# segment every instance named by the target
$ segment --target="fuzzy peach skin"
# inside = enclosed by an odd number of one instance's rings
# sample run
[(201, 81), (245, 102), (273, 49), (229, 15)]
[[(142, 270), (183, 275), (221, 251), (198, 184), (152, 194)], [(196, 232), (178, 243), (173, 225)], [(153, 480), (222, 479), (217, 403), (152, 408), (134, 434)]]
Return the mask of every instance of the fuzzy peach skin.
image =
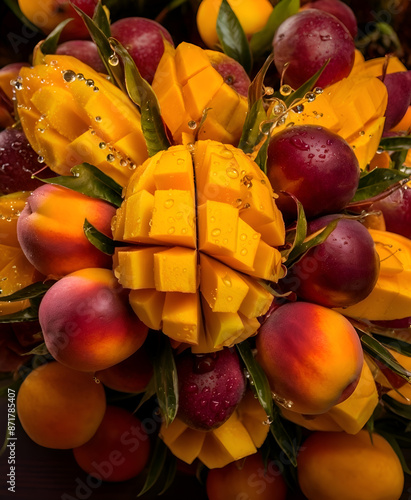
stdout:
[(73, 369), (92, 372), (105, 369), (126, 359), (139, 349), (146, 339), (148, 328), (137, 318), (128, 302), (128, 293), (121, 287), (111, 271), (104, 269), (91, 268), (81, 270), (66, 276), (55, 283), (46, 293), (39, 307), (39, 319), (46, 345), (49, 351), (56, 360)]
[(33, 441), (41, 446), (57, 449), (68, 449), (82, 445), (94, 435), (103, 419), (106, 408), (106, 400), (103, 386), (94, 382), (92, 373), (84, 373), (70, 369), (57, 362), (52, 362), (41, 366), (32, 371), (23, 382), (19, 390), (16, 403), (18, 416), (22, 426), (28, 435)]
[(86, 219), (101, 232), (111, 237), (111, 220), (115, 213), (115, 208), (106, 202), (87, 196), (57, 185), (45, 184), (34, 191), (27, 200), (27, 203), (19, 218), (17, 226), (17, 235), (20, 245), (28, 260), (44, 275), (57, 278), (83, 268), (92, 267), (107, 268), (111, 267), (111, 256), (104, 254), (89, 242), (84, 233), (83, 224)]
[(321, 414), (350, 396), (358, 383), (363, 364), (363, 353), (358, 335), (348, 320), (342, 315), (322, 306), (305, 302), (296, 302), (282, 305), (272, 313), (260, 329), (256, 340), (257, 352), (257, 359), (267, 375), (275, 399), (296, 412), (306, 414)]

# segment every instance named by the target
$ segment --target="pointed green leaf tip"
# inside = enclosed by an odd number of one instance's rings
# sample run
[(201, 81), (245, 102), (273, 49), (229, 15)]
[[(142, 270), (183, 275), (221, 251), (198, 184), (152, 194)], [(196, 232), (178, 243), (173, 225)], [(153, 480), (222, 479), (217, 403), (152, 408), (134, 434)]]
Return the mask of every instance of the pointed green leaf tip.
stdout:
[(146, 80), (142, 78), (132, 58), (126, 49), (114, 38), (110, 38), (110, 45), (123, 62), (125, 75), (125, 86), (128, 94), (132, 101), (139, 106), (141, 114), (141, 124), (149, 155), (152, 156), (161, 151), (168, 149), (171, 145), (167, 137), (164, 124), (161, 115), (159, 104), (156, 96), (152, 88)]
[(239, 62), (244, 68), (247, 73), (251, 72), (252, 64), (252, 57), (250, 47), (247, 38), (239, 21), (234, 12), (226, 0), (223, 0), (221, 4), (217, 20), (216, 30), (220, 44), (225, 54)]

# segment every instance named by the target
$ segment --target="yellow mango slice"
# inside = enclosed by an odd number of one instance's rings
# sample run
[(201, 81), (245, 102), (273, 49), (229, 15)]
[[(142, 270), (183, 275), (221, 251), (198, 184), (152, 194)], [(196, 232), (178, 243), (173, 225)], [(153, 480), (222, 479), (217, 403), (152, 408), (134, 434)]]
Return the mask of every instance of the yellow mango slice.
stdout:
[(207, 301), (203, 299), (202, 304), (202, 308), (206, 324), (207, 333), (211, 340), (214, 348), (220, 348), (225, 345), (230, 345), (233, 343), (232, 339), (237, 337), (242, 334), (244, 330), (244, 326), (240, 316), (234, 312), (213, 312)]
[(129, 158), (133, 161), (128, 166), (131, 172), (138, 165), (144, 162), (147, 156), (146, 151), (146, 146), (144, 138), (142, 133), (141, 126), (138, 122), (134, 122), (134, 126), (137, 130), (131, 132), (123, 137), (119, 140), (113, 144), (113, 149), (120, 152), (123, 158)]
[(173, 247), (158, 253), (154, 254), (154, 281), (156, 290), (166, 292), (172, 292), (195, 293), (197, 289), (197, 250), (180, 247)]
[(161, 330), (162, 319), (161, 319), (165, 298), (165, 292), (160, 292), (154, 289), (141, 289), (139, 290), (131, 290), (129, 296), (129, 301), (131, 306), (136, 314), (145, 325), (152, 329), (157, 330)]
[(131, 289), (138, 289), (155, 288), (153, 268), (154, 268), (154, 254), (165, 249), (162, 247), (136, 247), (117, 247), (113, 260), (114, 272), (120, 283), (123, 287)]
[(189, 191), (194, 196), (194, 180), (191, 153), (183, 146), (177, 146), (171, 148), (163, 153), (161, 162), (156, 167), (153, 173), (156, 187), (158, 190), (172, 189)]
[(198, 207), (198, 220), (199, 242), (199, 249), (212, 255), (214, 254), (218, 255), (226, 253), (230, 254), (236, 251), (237, 243), (238, 209), (226, 203), (211, 200), (207, 200), (204, 204)]
[(195, 208), (195, 204), (192, 194), (188, 191), (170, 189), (168, 190), (156, 190), (154, 194), (154, 204), (152, 222), (150, 230), (150, 237), (168, 244), (186, 246), (192, 248), (196, 247)]
[(270, 246), (260, 239), (255, 256), (254, 263), (254, 270), (247, 273), (253, 276), (271, 281), (277, 281), (281, 274), (281, 254), (277, 249)]
[(70, 168), (82, 162), (77, 160), (77, 156), (74, 151), (70, 151), (70, 142), (53, 129), (48, 128), (41, 132), (37, 126), (34, 130), (34, 137), (39, 151), (41, 151), (41, 155), (48, 166), (55, 164), (54, 171), (62, 175), (70, 175)]
[[(201, 432), (191, 429), (187, 427), (173, 443), (173, 455), (187, 463), (190, 464), (195, 460), (201, 451), (204, 441), (206, 438), (206, 432)], [(163, 433), (163, 437), (165, 444), (169, 445), (166, 439), (167, 433)]]
[(206, 68), (210, 66), (210, 62), (206, 52), (199, 47), (195, 45), (184, 42), (179, 44), (175, 51), (175, 60), (177, 76), (181, 85), (185, 85), (187, 81), (199, 73)]
[(239, 312), (243, 314), (248, 318), (256, 318), (266, 313), (273, 301), (273, 295), (269, 292), (261, 285), (257, 281), (250, 279), (245, 275), (240, 275), (248, 286), (248, 291), (246, 296), (239, 308)]
[(262, 407), (258, 400), (254, 396), (251, 390), (248, 390), (238, 407), (237, 411), (240, 419), (250, 436), (255, 447), (258, 448), (263, 444), (269, 431), (268, 419), (264, 409)]
[(381, 117), (376, 119), (367, 126), (367, 134), (360, 134), (357, 138), (353, 138), (350, 143), (353, 148), (359, 163), (360, 169), (364, 170), (371, 161), (377, 151), (382, 135), (385, 121), (385, 117)]
[(196, 293), (167, 292), (162, 314), (163, 328), (163, 332), (171, 338), (180, 342), (184, 342), (190, 344), (194, 344), (198, 343), (198, 338), (200, 330), (201, 318), (201, 312), (198, 294)]
[(249, 288), (245, 281), (234, 270), (203, 254), (200, 257), (200, 281), (201, 283), (200, 290), (203, 296), (207, 301), (211, 309), (215, 312), (237, 312), (248, 292)]
[(132, 195), (123, 202), (124, 212), (124, 226), (122, 238), (125, 241), (145, 243), (150, 243), (152, 241), (149, 235), (150, 229), (150, 224), (154, 207), (154, 196), (145, 190), (141, 190)]
[(376, 285), (370, 294), (363, 300), (351, 306), (340, 310), (344, 315), (371, 320), (384, 320), (401, 319), (410, 315), (411, 305), (411, 243), (409, 239), (397, 234), (373, 229), (368, 229), (376, 245), (376, 249), (380, 257), (380, 272)]
[(30, 192), (17, 192), (6, 195), (0, 196), (0, 244), (15, 247), (19, 247), (17, 236), (17, 224), (18, 218), (25, 205)]
[(198, 456), (199, 460), (210, 469), (223, 467), (233, 461), (233, 457), (224, 447), (219, 440), (215, 437), (214, 433), (207, 433), (201, 451)]
[(158, 165), (161, 161), (162, 155), (162, 151), (153, 157), (148, 159), (142, 164), (138, 167), (130, 179), (126, 187), (125, 194), (125, 198), (127, 198), (133, 194), (138, 192), (141, 190), (145, 190), (153, 195), (156, 189), (155, 182), (154, 173)]

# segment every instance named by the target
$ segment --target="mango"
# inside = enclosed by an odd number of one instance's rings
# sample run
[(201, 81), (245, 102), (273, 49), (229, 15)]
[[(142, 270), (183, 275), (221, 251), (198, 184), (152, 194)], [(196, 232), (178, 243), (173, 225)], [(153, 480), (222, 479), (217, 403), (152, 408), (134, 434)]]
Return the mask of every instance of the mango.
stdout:
[(20, 72), (21, 87), (16, 94), (20, 117), (23, 129), (34, 150), (42, 157), (50, 168), (60, 174), (69, 175), (73, 166), (85, 162), (93, 164), (122, 185), (126, 185), (136, 166), (144, 161), (148, 155), (147, 149), (141, 128), (141, 119), (139, 111), (128, 97), (102, 75), (74, 57), (63, 55), (46, 55), (42, 64), (31, 67), (23, 67)]
[[(280, 252), (272, 244), (283, 244), (285, 236), (284, 222), (275, 204), (275, 195), (265, 175), (249, 157), (232, 146), (209, 140), (196, 142), (193, 146), (177, 145), (156, 154), (137, 168), (124, 191), (124, 199), (112, 221), (114, 239), (129, 243), (126, 247), (117, 247), (113, 260), (113, 270), (121, 285), (130, 290), (130, 304), (145, 324), (151, 328), (161, 330), (175, 342), (189, 344), (195, 352), (211, 352), (241, 341), (256, 333), (260, 325), (256, 318), (266, 313), (270, 307), (273, 297), (257, 280), (277, 281), (282, 275), (282, 261)], [(191, 62), (185, 61), (179, 69), (181, 78), (189, 80), (191, 76)], [(262, 225), (264, 230), (262, 235), (257, 228)], [(196, 62), (201, 66), (203, 59)]]
[[(156, 94), (159, 102), (163, 119), (176, 143), (192, 143), (197, 136), (203, 140), (210, 139), (232, 144), (237, 144), (240, 138), (248, 107), (247, 98), (237, 93), (227, 84), (219, 73), (213, 66), (206, 51), (195, 45), (183, 42), (175, 48), (165, 40), (165, 49), (152, 83), (152, 87)], [(199, 126), (204, 112), (208, 113), (203, 125)], [(225, 96), (230, 96), (228, 101)]]
[(20, 245), (29, 262), (44, 275), (57, 278), (85, 267), (111, 267), (111, 257), (103, 253), (90, 243), (84, 233), (83, 225), (86, 218), (90, 223), (107, 236), (111, 236), (111, 220), (115, 212), (115, 208), (106, 202), (90, 197), (60, 186), (50, 184), (46, 184), (36, 189), (27, 199), (27, 203), (18, 220), (17, 227), (17, 234)]
[(307, 302), (291, 302), (282, 305), (272, 312), (262, 325), (256, 338), (257, 353), (256, 358), (266, 373), (274, 398), (280, 404), (298, 413), (313, 415), (325, 413), (337, 404), (342, 403), (353, 393), (359, 382), (363, 364), (363, 352), (359, 338), (353, 326), (345, 317), (328, 308)]
[(374, 229), (368, 229), (374, 241), (380, 258), (380, 270), (377, 282), (371, 293), (365, 299), (354, 305), (340, 310), (344, 315), (355, 318), (364, 318), (372, 321), (400, 319), (409, 316), (411, 305), (411, 287), (410, 283), (411, 271), (411, 243), (409, 239), (395, 233)]
[(62, 364), (74, 370), (93, 372), (106, 369), (126, 359), (139, 349), (146, 339), (148, 329), (135, 315), (128, 301), (128, 292), (119, 285), (111, 270), (97, 268), (84, 268), (60, 279), (46, 292), (39, 309), (39, 319), (46, 345), (53, 357)]

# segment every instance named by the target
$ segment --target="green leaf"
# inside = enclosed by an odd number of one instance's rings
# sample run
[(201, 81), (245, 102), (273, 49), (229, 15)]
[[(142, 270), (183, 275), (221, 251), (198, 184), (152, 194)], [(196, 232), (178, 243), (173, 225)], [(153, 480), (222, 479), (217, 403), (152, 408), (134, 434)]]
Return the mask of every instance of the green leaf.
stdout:
[(157, 98), (152, 88), (146, 80), (142, 78), (133, 60), (127, 50), (114, 38), (110, 38), (110, 42), (115, 52), (119, 55), (123, 62), (125, 74), (125, 83), (126, 89), (132, 101), (140, 107), (141, 115), (141, 124), (143, 133), (147, 146), (149, 156), (153, 156), (158, 152), (168, 149), (171, 145), (167, 137)]
[(93, 20), (94, 24), (99, 28), (106, 37), (110, 37), (111, 35), (110, 21), (107, 13), (100, 0), (99, 1), (94, 11)]
[(382, 168), (376, 168), (373, 170), (360, 177), (358, 188), (353, 198), (350, 203), (354, 203), (369, 199), (382, 193), (390, 187), (407, 178), (407, 175), (397, 170)]
[(411, 420), (411, 405), (407, 404), (401, 403), (386, 394), (382, 395), (382, 401), (384, 406), (397, 415), (408, 420)]
[(30, 321), (34, 321), (38, 320), (38, 309), (33, 307), (27, 308), (8, 315), (4, 315), (0, 316), (0, 323), (14, 323)]
[(166, 458), (168, 453), (168, 449), (162, 440), (158, 437), (155, 445), (153, 454), (150, 461), (148, 474), (144, 485), (142, 489), (137, 496), (139, 497), (151, 489), (157, 482), (164, 468), (166, 462)]
[[(98, 26), (96, 22), (92, 19), (80, 9), (76, 5), (72, 4), (72, 6), (84, 21), (89, 31), (91, 37), (97, 46), (99, 54), (104, 64), (112, 82), (121, 88), (125, 93), (124, 80), (124, 73), (120, 64), (109, 64), (112, 60), (113, 52), (109, 39), (104, 31)], [(101, 20), (99, 16), (99, 23)]]
[(113, 255), (115, 251), (115, 244), (113, 240), (104, 234), (99, 231), (86, 219), (85, 220), (83, 226), (84, 233), (90, 243), (102, 252), (108, 255)]
[(271, 433), (278, 445), (288, 458), (293, 466), (296, 467), (297, 465), (297, 460), (298, 448), (296, 442), (288, 432), (284, 425), (283, 421), (280, 414), (280, 411), (277, 405), (274, 405), (273, 418), (270, 428)]
[(404, 166), (404, 162), (405, 162), (407, 156), (408, 150), (405, 149), (393, 152), (390, 156), (391, 163), (394, 170), (399, 170), (411, 175), (410, 169)]
[(388, 137), (382, 138), (379, 145), (383, 150), (390, 151), (396, 151), (407, 150), (411, 148), (411, 136), (398, 136), (394, 137)]
[(33, 349), (26, 353), (23, 354), (25, 355), (35, 355), (44, 356), (50, 353), (45, 343), (43, 341), (43, 343), (33, 348)]
[(273, 47), (272, 44), (275, 33), (280, 25), (289, 17), (297, 13), (300, 7), (300, 0), (282, 0), (276, 4), (268, 19), (266, 24), (263, 29), (255, 33), (250, 40), (250, 45), (252, 53), (255, 59), (259, 58), (267, 52), (272, 51)]
[(73, 18), (70, 18), (63, 21), (51, 32), (40, 46), (41, 53), (45, 55), (48, 54), (55, 54), (61, 33), (67, 24), (72, 21)]
[(387, 349), (387, 348), (375, 339), (375, 338), (368, 334), (362, 334), (361, 337), (361, 341), (364, 351), (368, 353), (372, 357), (378, 361), (382, 363), (395, 373), (409, 382), (411, 382), (411, 373), (403, 367), (400, 364)]
[(166, 468), (166, 476), (164, 485), (162, 489), (159, 493), (158, 495), (160, 496), (164, 494), (170, 487), (173, 483), (176, 475), (177, 469), (177, 461), (175, 456), (174, 456), (170, 453), (168, 453), (166, 463), (165, 470)]
[[(29, 285), (9, 295), (5, 296), (0, 295), (0, 302), (13, 302), (23, 300), (31, 299), (43, 296), (47, 291), (55, 282), (54, 280), (49, 280), (45, 282), (37, 282)], [(0, 320), (5, 317), (4, 316), (0, 316)]]
[(163, 339), (159, 354), (153, 359), (154, 371), (154, 379), (157, 397), (160, 409), (165, 421), (165, 425), (167, 426), (172, 423), (177, 413), (178, 407), (178, 384), (177, 373), (173, 353), (168, 339)]
[[(397, 352), (406, 356), (411, 356), (411, 344), (408, 342), (396, 339), (396, 338), (387, 337), (383, 335), (379, 335), (375, 333), (373, 333), (374, 338), (382, 344)], [(406, 329), (398, 329), (403, 331)], [(409, 328), (408, 331), (409, 333)]]
[(239, 62), (244, 68), (247, 73), (251, 72), (252, 64), (252, 55), (248, 41), (243, 29), (237, 17), (227, 1), (228, 0), (223, 0), (220, 7), (217, 19), (216, 29), (219, 41), (225, 54)]
[(47, 179), (39, 179), (46, 183), (56, 184), (70, 189), (88, 196), (106, 201), (117, 207), (121, 206), (122, 200), (122, 187), (111, 178), (105, 174), (96, 167), (87, 163), (83, 163), (71, 168), (72, 176), (60, 176)]
[(308, 80), (300, 87), (289, 95), (284, 101), (287, 108), (291, 106), (292, 107), (301, 100), (305, 98), (306, 93), (311, 91), (314, 87), (317, 81), (328, 64), (330, 60), (327, 60), (321, 68)]
[(236, 345), (237, 349), (245, 365), (250, 378), (251, 387), (256, 394), (260, 403), (270, 420), (274, 419), (272, 395), (270, 387), (265, 373), (260, 364), (256, 361), (254, 357), (248, 341), (245, 341)]
[(263, 137), (263, 134), (260, 128), (261, 123), (267, 120), (267, 115), (264, 106), (262, 96), (264, 85), (264, 81), (267, 71), (273, 60), (273, 55), (270, 55), (266, 60), (264, 64), (253, 80), (249, 88), (248, 95), (248, 111), (242, 132), (238, 148), (243, 150), (247, 155), (253, 152), (255, 146), (260, 142)]
[(265, 174), (267, 174), (267, 155), (268, 151), (269, 141), (268, 136), (267, 138), (263, 144), (262, 144), (254, 161)]

